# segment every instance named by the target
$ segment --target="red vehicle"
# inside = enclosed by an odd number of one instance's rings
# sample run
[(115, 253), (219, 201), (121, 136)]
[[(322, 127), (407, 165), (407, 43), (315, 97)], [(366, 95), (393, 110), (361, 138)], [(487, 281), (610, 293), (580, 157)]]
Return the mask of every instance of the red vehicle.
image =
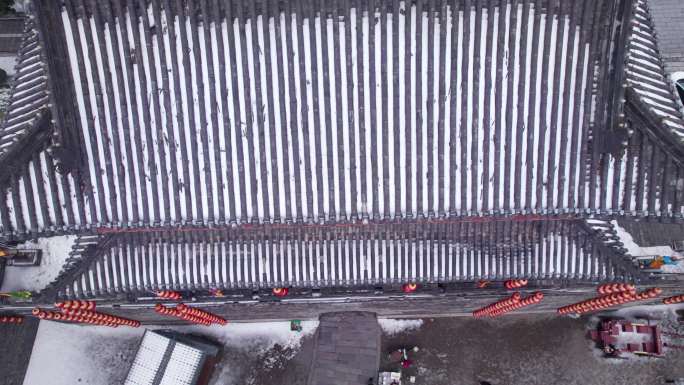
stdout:
[(625, 320), (605, 320), (600, 323), (597, 330), (590, 330), (590, 338), (595, 341), (608, 357), (625, 358), (623, 353), (631, 353), (637, 355), (653, 356), (658, 357), (663, 355), (663, 345), (660, 328), (656, 325), (655, 326), (637, 323), (632, 323)]

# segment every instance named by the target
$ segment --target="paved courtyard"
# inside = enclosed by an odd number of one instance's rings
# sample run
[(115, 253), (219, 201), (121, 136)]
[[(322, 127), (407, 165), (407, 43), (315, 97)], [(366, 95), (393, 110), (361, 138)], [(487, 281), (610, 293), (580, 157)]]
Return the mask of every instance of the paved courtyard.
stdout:
[[(684, 377), (684, 351), (671, 352), (664, 358), (644, 358), (628, 360), (611, 360), (602, 358), (586, 337), (587, 319), (560, 318), (552, 315), (512, 315), (494, 320), (476, 320), (469, 318), (448, 318), (426, 319), (419, 329), (383, 338), (383, 353), (402, 347), (419, 346), (420, 351), (411, 357), (415, 365), (405, 373), (415, 376), (417, 384), (430, 385), (479, 385), (484, 380), (493, 385), (545, 385), (552, 384), (575, 385), (652, 385), (665, 384), (666, 380)], [(383, 369), (396, 369), (398, 364), (390, 363), (384, 354)]]

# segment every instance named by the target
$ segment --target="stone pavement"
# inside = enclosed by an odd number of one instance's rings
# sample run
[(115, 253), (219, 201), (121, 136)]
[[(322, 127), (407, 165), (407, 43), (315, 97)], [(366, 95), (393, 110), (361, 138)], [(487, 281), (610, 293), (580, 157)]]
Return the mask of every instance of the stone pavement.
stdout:
[(30, 358), (39, 323), (38, 319), (31, 317), (27, 317), (22, 325), (8, 324), (0, 324), (0, 385), (22, 385)]
[(381, 333), (375, 313), (361, 312), (324, 313), (320, 318), (320, 324), (317, 332), (311, 371), (309, 377), (309, 385), (367, 385), (370, 378), (376, 378), (378, 373), (380, 358), (380, 341)]

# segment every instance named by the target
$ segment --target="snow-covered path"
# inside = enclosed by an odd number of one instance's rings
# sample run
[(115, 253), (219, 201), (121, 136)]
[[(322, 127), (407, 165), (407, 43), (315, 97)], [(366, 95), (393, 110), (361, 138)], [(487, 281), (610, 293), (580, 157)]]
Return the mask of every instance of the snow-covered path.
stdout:
[(57, 237), (40, 238), (36, 241), (30, 241), (24, 243), (17, 248), (22, 249), (38, 249), (42, 251), (41, 262), (39, 266), (31, 267), (20, 267), (6, 266), (4, 276), (2, 283), (1, 292), (5, 292), (19, 290), (40, 291), (57, 277), (61, 270), (72, 249), (76, 236), (55, 236)]
[[(54, 322), (41, 321), (25, 379), (24, 385), (72, 385), (76, 384), (91, 385), (109, 385), (123, 382), (134, 357), (139, 342), (144, 332), (144, 328), (135, 329), (125, 328), (84, 327)], [(267, 351), (276, 345), (296, 351), (299, 347), (301, 339), (312, 334), (318, 326), (318, 321), (303, 321), (301, 333), (290, 331), (290, 322), (245, 323), (232, 323), (227, 326), (198, 327), (192, 326), (176, 327), (170, 328), (179, 332), (202, 335), (222, 345), (224, 350), (240, 350), (256, 356)], [(230, 379), (231, 367), (220, 367), (214, 377)]]

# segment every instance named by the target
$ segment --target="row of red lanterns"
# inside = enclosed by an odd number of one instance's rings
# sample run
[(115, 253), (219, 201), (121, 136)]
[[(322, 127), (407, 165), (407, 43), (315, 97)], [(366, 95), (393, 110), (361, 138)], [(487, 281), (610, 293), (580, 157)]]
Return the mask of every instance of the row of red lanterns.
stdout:
[(684, 302), (684, 295), (678, 295), (676, 296), (668, 297), (663, 299), (663, 303), (666, 304), (675, 304), (679, 303)]
[(155, 305), (155, 311), (160, 314), (172, 316), (179, 318), (192, 323), (199, 324), (206, 326), (210, 326), (211, 322), (208, 320), (188, 314), (189, 313), (182, 313), (176, 308), (167, 307), (159, 303)]
[(572, 313), (581, 314), (589, 312), (619, 305), (626, 303), (649, 299), (655, 298), (662, 293), (662, 289), (658, 288), (651, 288), (639, 293), (632, 291), (619, 292), (593, 298), (559, 308), (556, 310), (560, 314), (565, 314)]
[(0, 316), (0, 323), (8, 323), (13, 324), (11, 323), (19, 324), (23, 323), (25, 317), (21, 316)]
[(178, 300), (182, 299), (182, 296), (179, 292), (175, 291), (167, 290), (163, 290), (165, 291), (159, 291), (155, 293), (158, 298), (162, 298), (172, 300)]
[(101, 321), (118, 325), (134, 327), (138, 327), (142, 324), (138, 321), (129, 319), (123, 317), (115, 316), (93, 311), (85, 310), (62, 309), (63, 314), (70, 316), (79, 317), (83, 317), (91, 319), (97, 321)]
[(514, 289), (520, 288), (528, 285), (528, 280), (526, 279), (512, 279), (504, 282), (504, 287), (509, 290)]
[(543, 299), (545, 295), (541, 292), (537, 292), (527, 297), (523, 298), (517, 302), (494, 311), (488, 314), (488, 316), (493, 317), (497, 317), (516, 310), (523, 307), (529, 306), (540, 303)]
[(31, 311), (33, 315), (42, 320), (66, 321), (91, 324), (101, 326), (117, 327), (120, 326), (140, 327), (141, 323), (138, 321), (88, 310), (74, 309), (66, 309), (62, 308), (60, 312), (45, 310), (39, 308), (35, 308)]
[(182, 303), (178, 304), (175, 308), (167, 307), (159, 303), (155, 305), (155, 311), (160, 314), (177, 317), (190, 322), (207, 326), (209, 326), (213, 323), (221, 325), (225, 325), (229, 322), (221, 317), (209, 312), (199, 309), (191, 307)]
[(215, 323), (224, 326), (229, 322), (221, 317), (212, 313), (199, 309), (190, 307), (182, 303), (177, 306), (177, 310), (182, 314), (186, 314), (208, 320), (212, 323)]
[(66, 309), (74, 309), (91, 310), (95, 310), (97, 304), (93, 301), (77, 300), (67, 300), (69, 301), (59, 302), (55, 303), (54, 306), (59, 309), (65, 310)]
[(277, 288), (273, 288), (272, 291), (273, 295), (274, 295), (281, 298), (287, 296), (289, 293), (289, 289), (284, 287), (275, 287)]
[(494, 312), (514, 304), (520, 302), (521, 298), (521, 294), (518, 292), (514, 292), (511, 296), (498, 301), (491, 304), (480, 309), (473, 311), (473, 316), (477, 318), (482, 317), (488, 316)]
[(636, 292), (636, 288), (634, 285), (625, 283), (609, 283), (598, 286), (597, 291), (598, 293), (603, 295), (619, 293), (626, 292)]

